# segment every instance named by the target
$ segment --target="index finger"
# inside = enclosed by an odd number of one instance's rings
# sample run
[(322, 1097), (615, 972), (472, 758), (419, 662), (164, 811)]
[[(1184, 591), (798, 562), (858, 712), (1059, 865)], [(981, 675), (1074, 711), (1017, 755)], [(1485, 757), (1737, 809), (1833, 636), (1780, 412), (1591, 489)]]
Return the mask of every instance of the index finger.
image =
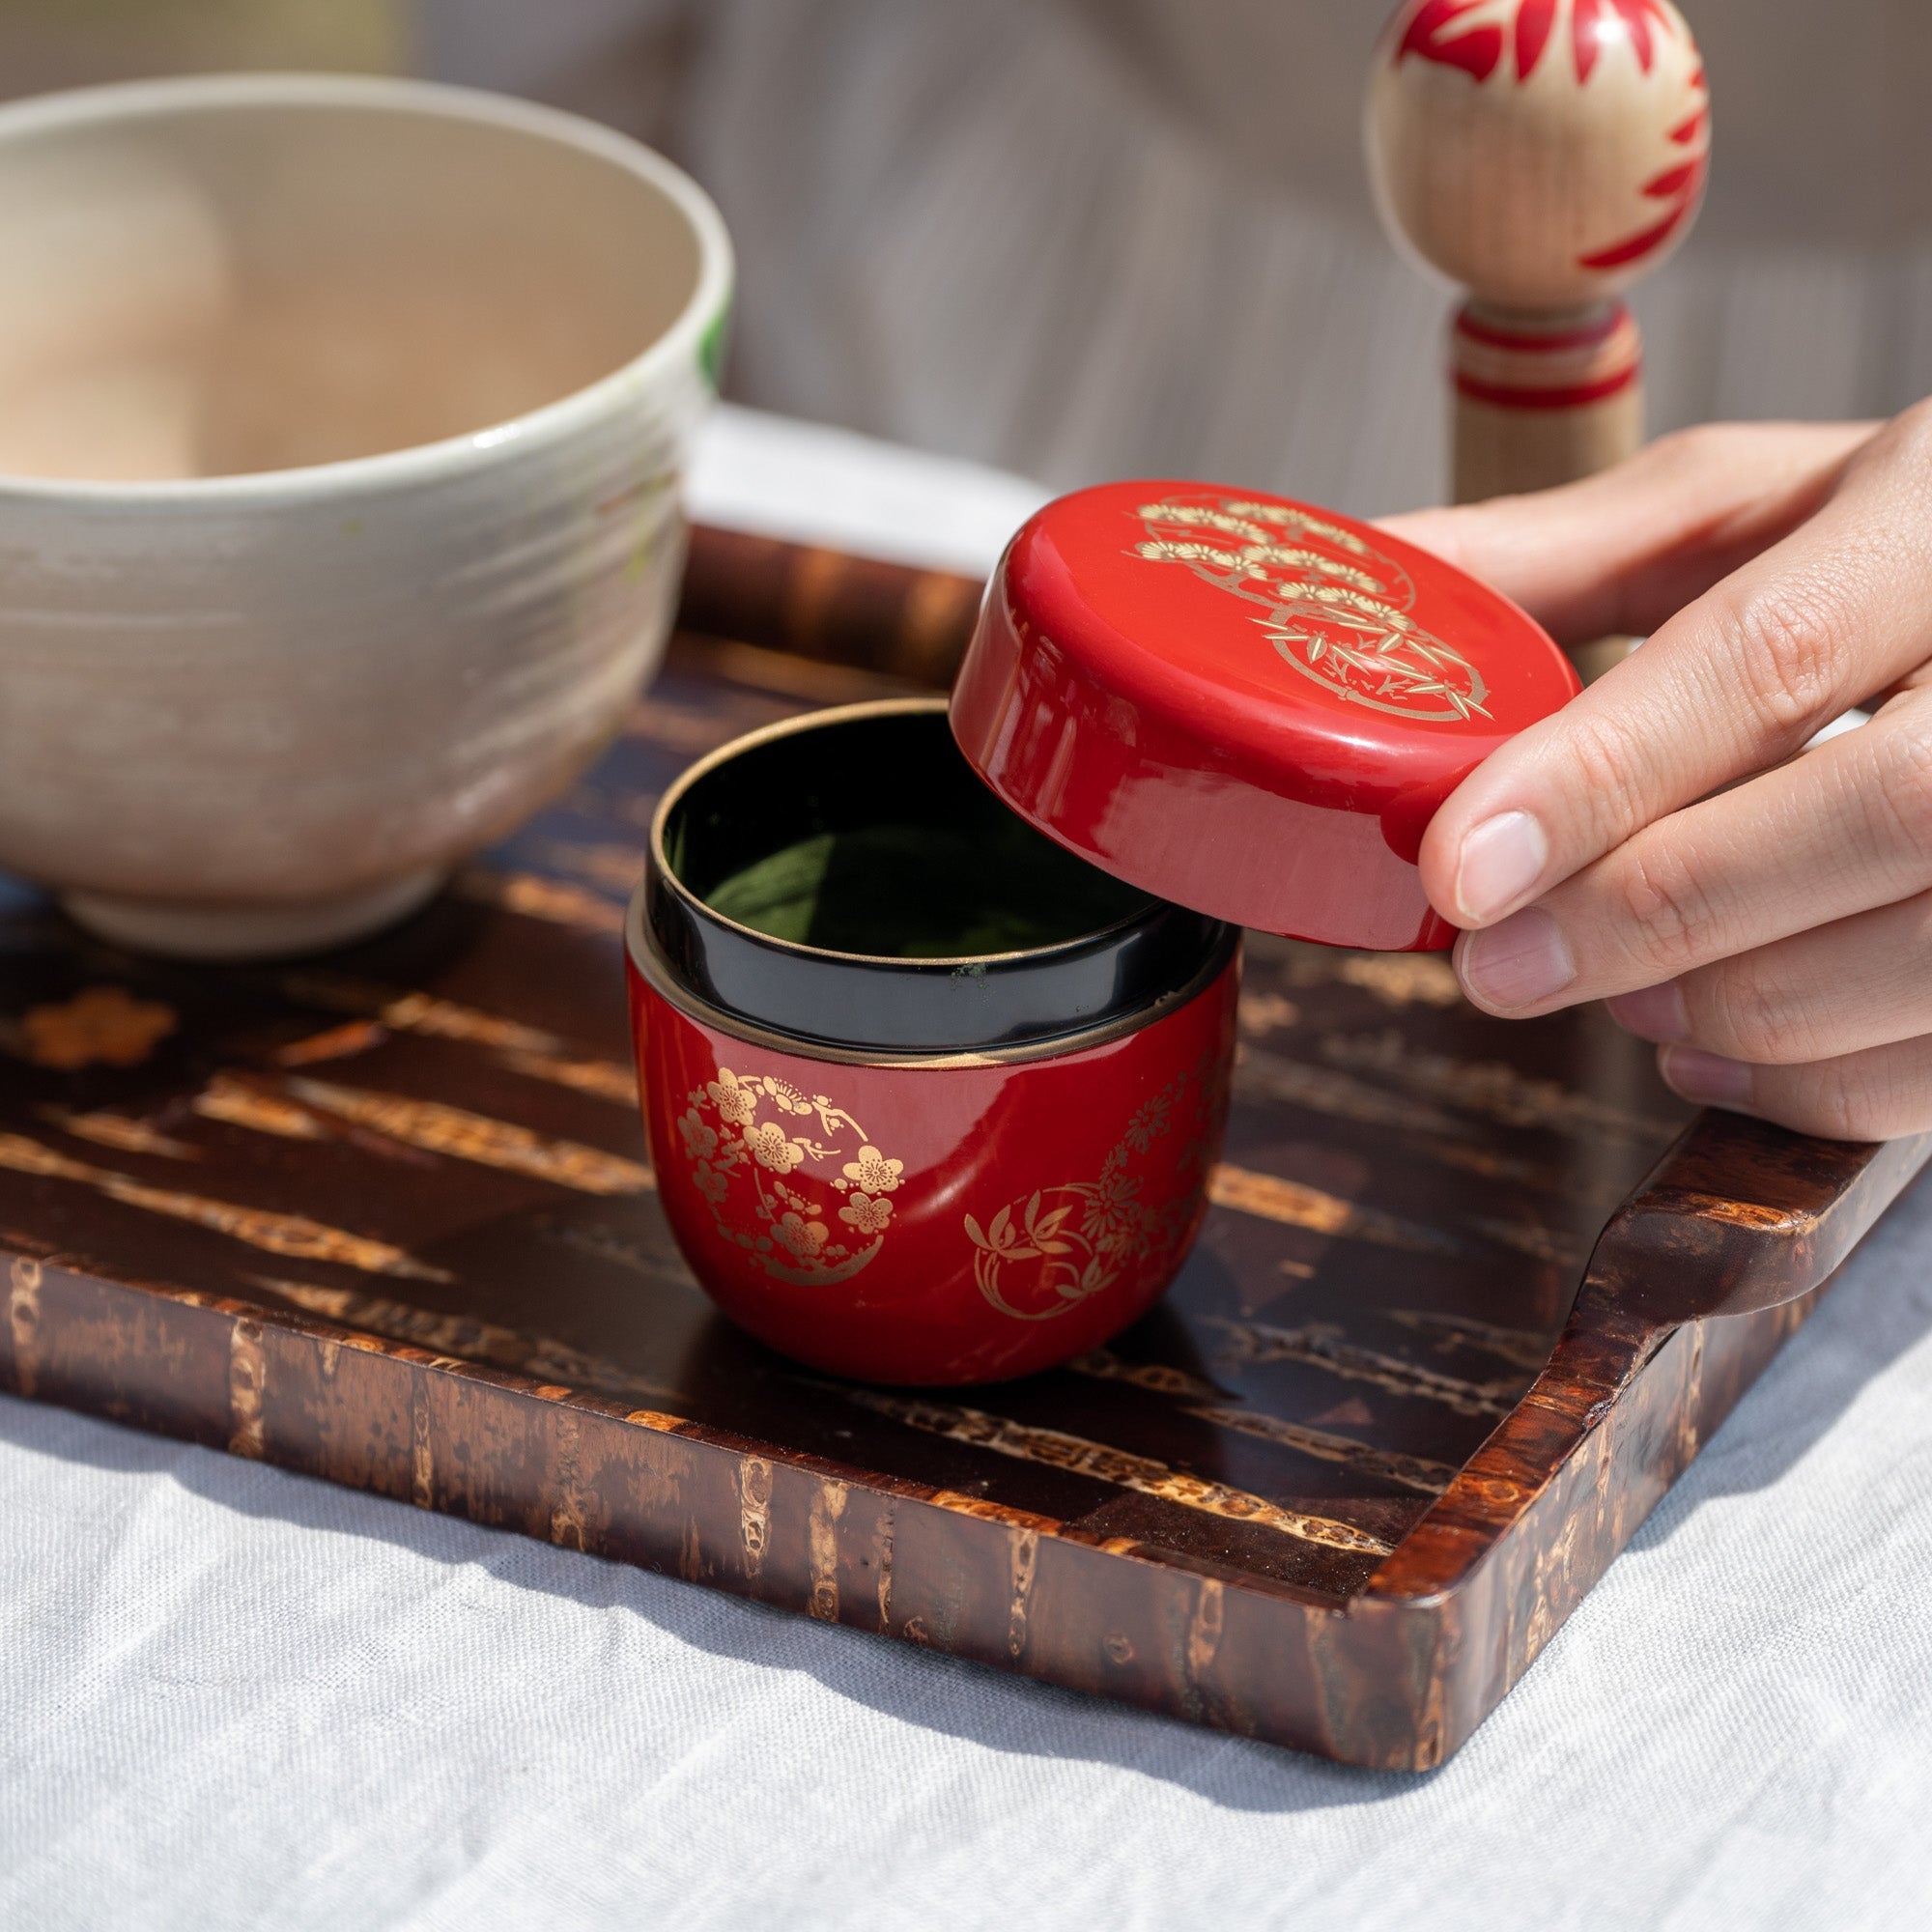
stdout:
[(1382, 519), (1381, 526), (1484, 579), (1530, 611), (1560, 642), (1573, 647), (1610, 635), (1645, 635), (1813, 515), (1837, 485), (1852, 455), (1874, 437), (1879, 424), (1715, 424), (1662, 439), (1612, 469), (1573, 484), (1530, 495)]
[(1932, 407), (1920, 406), (1867, 445), (1825, 505), (1802, 526), (1717, 584), (1657, 630), (1646, 645), (1559, 712), (1503, 747), (1465, 781), (1432, 821), (1420, 851), (1423, 884), (1437, 911), (1464, 929), (1492, 925), (1619, 845), (1636, 830), (1742, 776), (1766, 769), (1797, 752), (1825, 722), (1923, 662), (1932, 639)]

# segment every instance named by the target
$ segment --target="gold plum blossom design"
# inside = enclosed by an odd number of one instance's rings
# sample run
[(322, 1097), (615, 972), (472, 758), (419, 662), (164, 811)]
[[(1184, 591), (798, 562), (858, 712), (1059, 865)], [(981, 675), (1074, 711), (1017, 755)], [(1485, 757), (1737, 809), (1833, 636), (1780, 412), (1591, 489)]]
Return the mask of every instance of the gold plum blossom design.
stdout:
[(845, 1164), (842, 1171), (844, 1178), (856, 1187), (874, 1196), (893, 1192), (897, 1188), (903, 1169), (903, 1162), (883, 1156), (874, 1147), (862, 1146), (857, 1161)]
[(783, 1175), (802, 1165), (807, 1156), (804, 1145), (790, 1139), (776, 1122), (744, 1127), (742, 1134), (743, 1143), (759, 1165), (778, 1175)]
[(768, 1076), (765, 1081), (765, 1090), (770, 1098), (784, 1110), (801, 1117), (810, 1117), (815, 1111), (813, 1103), (797, 1089), (786, 1083)]
[(1284, 662), (1344, 701), (1426, 722), (1458, 723), (1488, 716), (1486, 680), (1475, 665), (1414, 619), (1415, 585), (1400, 564), (1350, 531), (1291, 504), (1219, 497), (1209, 500), (1171, 497), (1139, 507), (1145, 536), (1133, 553), (1148, 561), (1183, 564), (1206, 582), (1256, 606), (1266, 614), (1255, 618)]
[(865, 1233), (882, 1235), (890, 1224), (894, 1206), (887, 1200), (870, 1198), (866, 1193), (855, 1191), (850, 1199), (838, 1211), (839, 1220)]
[[(753, 1119), (758, 1095), (751, 1089), (740, 1085), (734, 1073), (727, 1069), (721, 1069), (719, 1080), (706, 1085), (704, 1092), (721, 1120), (731, 1125), (743, 1126)], [(693, 1099), (696, 1104), (698, 1095), (694, 1094)]]
[[(876, 1258), (893, 1220), (893, 1204), (881, 1198), (901, 1186), (905, 1163), (881, 1151), (853, 1118), (824, 1094), (808, 1094), (780, 1078), (721, 1068), (715, 1078), (693, 1089), (676, 1123), (694, 1188), (709, 1206), (719, 1235), (755, 1255), (769, 1275), (798, 1285), (830, 1285), (849, 1279)], [(824, 1191), (846, 1197), (834, 1215)]]
[(798, 1259), (808, 1261), (815, 1259), (826, 1245), (829, 1231), (823, 1222), (806, 1221), (796, 1210), (787, 1210), (774, 1228), (774, 1235), (780, 1244)]
[[(970, 1212), (963, 1225), (973, 1248), (976, 1283), (990, 1305), (1016, 1320), (1037, 1321), (1061, 1316), (1111, 1286), (1126, 1269), (1173, 1249), (1195, 1210), (1197, 1184), (1215, 1153), (1214, 1113), (1203, 1068), (1180, 1076), (1136, 1110), (1094, 1181), (1065, 1182), (1000, 1208), (983, 1227)], [(1176, 1194), (1157, 1205), (1141, 1198), (1145, 1177), (1132, 1169), (1176, 1128), (1179, 1112), (1187, 1137)]]

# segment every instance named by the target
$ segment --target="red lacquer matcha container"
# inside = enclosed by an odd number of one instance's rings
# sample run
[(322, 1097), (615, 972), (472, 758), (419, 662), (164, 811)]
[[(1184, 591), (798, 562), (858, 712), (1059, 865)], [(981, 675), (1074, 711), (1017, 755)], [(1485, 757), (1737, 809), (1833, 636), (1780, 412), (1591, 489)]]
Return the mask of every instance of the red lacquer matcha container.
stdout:
[(939, 698), (856, 706), (793, 721), (739, 740), (692, 768), (662, 801), (627, 936), (633, 1018), (658, 1189), (673, 1233), (701, 1284), (732, 1321), (790, 1357), (843, 1375), (895, 1383), (959, 1384), (1028, 1375), (1099, 1345), (1147, 1311), (1182, 1264), (1200, 1224), (1225, 1122), (1237, 984), (1236, 931), (1212, 918), (1139, 894), (1064, 853), (1005, 810), (964, 762)]
[(1393, 951), (1443, 948), (1455, 935), (1425, 897), (1415, 863), (1429, 818), (1480, 760), (1579, 689), (1570, 664), (1529, 617), (1485, 584), (1372, 526), (1283, 498), (1186, 482), (1133, 482), (1081, 491), (1046, 506), (1017, 533), (993, 576), (951, 701), (862, 705), (743, 738), (692, 769), (663, 801), (628, 934), (634, 1022), (659, 1186), (671, 1228), (700, 1282), (734, 1321), (789, 1355), (855, 1378), (958, 1384), (1025, 1375), (1099, 1345), (1145, 1311), (1179, 1269), (1200, 1224), (1227, 1109), (1240, 924), (1339, 946)]

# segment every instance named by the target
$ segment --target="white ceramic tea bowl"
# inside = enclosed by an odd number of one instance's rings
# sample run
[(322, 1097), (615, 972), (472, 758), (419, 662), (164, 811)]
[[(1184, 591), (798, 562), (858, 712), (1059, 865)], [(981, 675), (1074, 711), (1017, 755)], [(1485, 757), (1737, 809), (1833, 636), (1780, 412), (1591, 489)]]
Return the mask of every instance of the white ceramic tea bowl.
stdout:
[(74, 918), (103, 938), (183, 957), (248, 957), (312, 950), (372, 932), (427, 898), (451, 867), (569, 783), (614, 733), (668, 634), (684, 547), (680, 472), (713, 384), (732, 276), (729, 243), (713, 205), (680, 171), (639, 145), (570, 116), (463, 90), (367, 79), (244, 76), (143, 83), (44, 98), (0, 110), (0, 867), (53, 887)]

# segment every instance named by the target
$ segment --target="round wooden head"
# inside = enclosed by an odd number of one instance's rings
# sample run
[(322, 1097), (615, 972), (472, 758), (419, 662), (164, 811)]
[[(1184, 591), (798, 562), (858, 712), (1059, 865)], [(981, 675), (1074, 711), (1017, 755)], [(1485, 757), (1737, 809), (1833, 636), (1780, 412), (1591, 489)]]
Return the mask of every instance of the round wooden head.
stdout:
[(1669, 0), (1404, 0), (1378, 49), (1368, 99), (1366, 131), (1371, 169), (1384, 220), (1422, 258), (1493, 307), (1533, 312), (1581, 308), (1610, 298), (1658, 266), (1686, 236), (1702, 202), (1709, 152), (1708, 99), (1700, 56), (1689, 27)]

